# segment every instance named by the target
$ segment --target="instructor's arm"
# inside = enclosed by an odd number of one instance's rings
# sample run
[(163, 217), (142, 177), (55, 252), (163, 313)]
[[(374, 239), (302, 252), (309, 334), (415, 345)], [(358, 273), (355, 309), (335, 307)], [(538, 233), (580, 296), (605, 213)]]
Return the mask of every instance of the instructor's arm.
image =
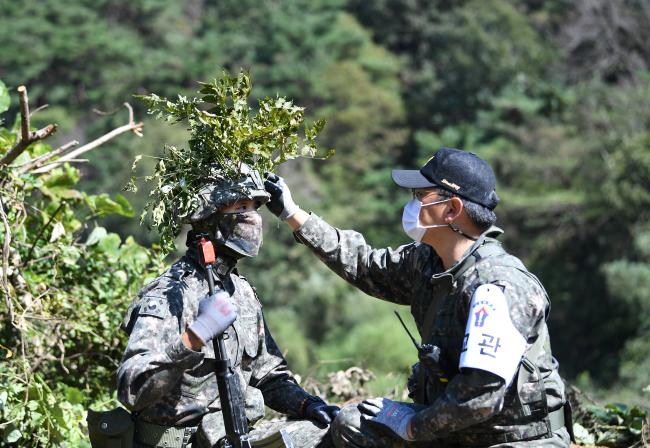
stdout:
[(269, 210), (289, 225), (298, 240), (309, 248), (332, 270), (348, 282), (370, 295), (399, 304), (409, 304), (412, 297), (413, 281), (418, 278), (417, 272), (421, 269), (421, 264), (430, 262), (431, 252), (428, 248), (414, 243), (402, 246), (394, 250), (390, 248), (375, 249), (368, 245), (360, 233), (350, 230), (343, 230), (333, 227), (315, 214), (310, 214), (300, 209), (292, 199), (290, 190), (282, 178), (272, 174), (267, 177), (265, 186), (272, 198), (267, 204)]
[(289, 217), (285, 221), (294, 232), (305, 223), (310, 216), (310, 214), (299, 208), (294, 214)]

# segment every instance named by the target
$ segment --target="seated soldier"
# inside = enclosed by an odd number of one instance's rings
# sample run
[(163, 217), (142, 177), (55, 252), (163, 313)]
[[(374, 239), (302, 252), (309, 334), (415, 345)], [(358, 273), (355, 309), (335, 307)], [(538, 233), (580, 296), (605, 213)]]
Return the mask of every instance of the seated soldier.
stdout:
[[(267, 326), (255, 291), (246, 279), (237, 273), (236, 264), (239, 258), (256, 256), (262, 243), (262, 219), (257, 209), (270, 198), (258, 173), (242, 164), (241, 179), (234, 181), (221, 179), (205, 186), (200, 193), (201, 207), (188, 220), (193, 227), (187, 238), (188, 251), (164, 273), (143, 288), (127, 313), (123, 327), (129, 335), (129, 341), (118, 371), (118, 398), (136, 417), (135, 447), (165, 446), (188, 447), (214, 447), (226, 436), (215, 374), (214, 353), (210, 340), (226, 331), (225, 347), (244, 392), (247, 418), (251, 424), (264, 416), (264, 405), (296, 419), (280, 423), (296, 447), (321, 446), (331, 443), (327, 427), (338, 411), (337, 407), (328, 405), (320, 398), (309, 394), (297, 384)], [(195, 237), (206, 232), (215, 246), (217, 257), (214, 271), (215, 295), (209, 296), (206, 270), (200, 263)], [(280, 429), (277, 423), (256, 428), (250, 433), (253, 437)], [(169, 440), (177, 441), (166, 445), (158, 445)]]

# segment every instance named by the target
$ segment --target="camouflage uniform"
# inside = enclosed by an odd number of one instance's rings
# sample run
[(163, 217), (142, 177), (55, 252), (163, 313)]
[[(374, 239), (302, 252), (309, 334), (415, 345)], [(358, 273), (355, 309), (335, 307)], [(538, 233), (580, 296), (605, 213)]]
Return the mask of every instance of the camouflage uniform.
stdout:
[[(212, 447), (225, 436), (217, 385), (215, 377), (214, 354), (212, 344), (205, 345), (199, 353), (185, 347), (180, 336), (196, 316), (199, 300), (207, 294), (208, 288), (205, 271), (197, 261), (197, 252), (191, 248), (189, 252), (158, 278), (143, 288), (129, 309), (123, 326), (129, 337), (129, 341), (118, 371), (118, 396), (120, 401), (136, 415), (139, 420), (169, 427), (199, 426), (192, 447)], [(236, 273), (234, 260), (219, 258), (215, 270), (215, 286), (230, 293), (238, 309), (238, 318), (227, 331), (226, 349), (245, 392), (246, 412), (249, 421), (254, 422), (264, 416), (264, 405), (291, 417), (302, 418), (307, 404), (320, 399), (305, 392), (296, 382), (267, 327), (260, 304), (254, 290), (245, 278)], [(307, 420), (284, 422), (296, 446), (314, 446), (325, 443), (327, 430)]]
[[(456, 446), (545, 446), (569, 447), (569, 437), (562, 425), (553, 433), (547, 417), (549, 411), (561, 410), (565, 401), (564, 384), (559, 376), (557, 362), (551, 355), (548, 331), (545, 321), (550, 305), (543, 287), (518, 259), (506, 253), (495, 238), (502, 231), (494, 227), (483, 234), (461, 260), (445, 272), (441, 260), (429, 245), (413, 242), (395, 249), (374, 249), (367, 244), (361, 234), (353, 231), (335, 229), (313, 213), (295, 233), (296, 239), (306, 245), (331, 269), (348, 282), (372, 296), (398, 304), (409, 305), (423, 341), (441, 348), (440, 367), (443, 378), (426, 370), (424, 400), (419, 404), (409, 404), (419, 411), (411, 423), (416, 442), (406, 442), (385, 434), (361, 421), (355, 405), (344, 407), (332, 426), (334, 442), (340, 446), (388, 446), (397, 445)], [(512, 386), (507, 387), (503, 379), (478, 369), (459, 369), (459, 362), (470, 304), (474, 291), (480, 284), (495, 283), (503, 287), (512, 322), (527, 342), (527, 357), (534, 357), (530, 362), (530, 372), (521, 365)], [(436, 302), (436, 313), (427, 319), (432, 301)]]

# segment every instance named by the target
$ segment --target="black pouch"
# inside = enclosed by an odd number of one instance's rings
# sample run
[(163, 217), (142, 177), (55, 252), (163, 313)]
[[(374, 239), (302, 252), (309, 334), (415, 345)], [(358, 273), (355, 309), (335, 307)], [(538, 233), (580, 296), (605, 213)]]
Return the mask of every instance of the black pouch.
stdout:
[(134, 440), (134, 422), (130, 413), (123, 408), (119, 407), (109, 411), (99, 411), (88, 410), (87, 422), (91, 444), (92, 448), (132, 448)]

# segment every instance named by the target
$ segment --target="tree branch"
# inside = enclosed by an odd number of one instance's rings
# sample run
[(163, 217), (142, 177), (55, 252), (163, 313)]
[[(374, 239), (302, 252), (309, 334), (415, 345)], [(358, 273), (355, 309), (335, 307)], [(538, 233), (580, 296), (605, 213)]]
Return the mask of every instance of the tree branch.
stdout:
[(125, 107), (129, 110), (129, 122), (126, 124), (115, 129), (99, 138), (76, 149), (63, 156), (57, 160), (47, 165), (32, 171), (35, 174), (39, 174), (48, 172), (63, 163), (71, 161), (75, 159), (80, 155), (91, 150), (124, 133), (130, 131), (140, 137), (142, 136), (143, 123), (135, 123), (133, 120), (133, 112), (132, 108), (128, 103), (124, 103)]
[(25, 86), (21, 84), (17, 89), (19, 96), (21, 119), (21, 139), (27, 142), (30, 138), (30, 117), (27, 90)]
[(24, 173), (38, 167), (42, 166), (50, 159), (63, 153), (69, 149), (79, 144), (79, 143), (76, 139), (65, 144), (54, 150), (44, 154), (40, 156), (30, 160), (23, 164), (16, 166), (19, 170), (20, 173)]
[(11, 231), (7, 217), (4, 208), (4, 203), (0, 195), (0, 214), (4, 227), (5, 233), (2, 254), (2, 284), (5, 294), (6, 305), (8, 310), (11, 324), (14, 325), (15, 319), (13, 305), (10, 294), (8, 280), (9, 258), (9, 251), (11, 240)]
[(26, 87), (21, 85), (17, 89), (19, 96), (21, 120), (21, 137), (11, 149), (0, 161), (0, 165), (9, 165), (28, 147), (33, 143), (48, 137), (57, 131), (57, 124), (50, 124), (43, 128), (35, 132), (30, 132), (30, 117), (28, 100)]
[(65, 200), (62, 200), (58, 207), (55, 211), (50, 217), (46, 224), (42, 226), (39, 232), (32, 243), (30, 248), (24, 265), (26, 265), (31, 261), (36, 244), (37, 244), (44, 232), (49, 226), (55, 218), (61, 209), (65, 206), (66, 202)]
[(45, 104), (38, 107), (35, 109), (36, 110), (30, 111), (29, 115), (30, 117), (37, 113), (38, 112), (43, 110), (50, 106), (48, 105), (50, 104)]

